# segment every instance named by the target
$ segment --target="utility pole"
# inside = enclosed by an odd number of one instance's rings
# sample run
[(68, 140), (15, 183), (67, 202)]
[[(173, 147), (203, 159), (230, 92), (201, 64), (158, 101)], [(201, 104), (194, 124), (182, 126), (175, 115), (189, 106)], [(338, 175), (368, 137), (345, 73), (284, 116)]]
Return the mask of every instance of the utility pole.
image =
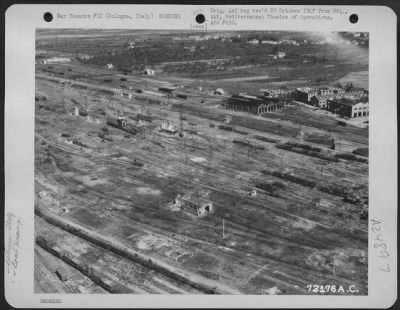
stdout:
[(213, 167), (213, 147), (211, 143), (210, 145), (210, 163), (212, 169)]
[(187, 156), (186, 141), (185, 136), (183, 137), (184, 145), (185, 159), (185, 163), (187, 166)]
[(247, 107), (247, 113), (246, 124), (246, 128), (248, 128), (249, 114), (249, 107)]
[(336, 252), (333, 256), (333, 276), (336, 277), (336, 254), (337, 256)]
[(223, 221), (223, 226), (222, 235), (222, 239), (225, 239), (225, 231), (224, 218)]
[(215, 126), (213, 126), (213, 134), (214, 146), (215, 148), (216, 141), (216, 137)]
[(184, 136), (183, 127), (182, 111), (182, 103), (180, 103), (179, 108), (179, 121), (180, 131), (179, 136), (182, 137)]
[(300, 143), (303, 143), (304, 141), (303, 137), (304, 135), (303, 130), (302, 132), (302, 127), (300, 124), (299, 129), (299, 137)]

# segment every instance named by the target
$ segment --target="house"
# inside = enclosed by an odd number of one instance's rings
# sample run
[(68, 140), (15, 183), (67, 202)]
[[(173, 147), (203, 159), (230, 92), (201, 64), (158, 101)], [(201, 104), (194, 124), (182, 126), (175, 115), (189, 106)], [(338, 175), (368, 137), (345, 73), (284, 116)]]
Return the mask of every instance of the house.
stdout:
[(286, 52), (278, 52), (277, 55), (278, 58), (284, 58), (286, 56)]
[(259, 44), (259, 40), (257, 39), (253, 39), (246, 42), (249, 44), (254, 44), (252, 45), (256, 44)]
[(117, 122), (119, 126), (123, 128), (127, 127), (127, 121), (125, 117), (126, 116), (121, 115), (117, 117)]
[(369, 115), (369, 104), (368, 100), (350, 100), (346, 98), (338, 98), (340, 99), (328, 100), (327, 103), (327, 109), (332, 112), (349, 118), (364, 117)]
[(202, 37), (199, 35), (192, 35), (188, 36), (188, 39), (194, 41), (198, 41), (202, 40)]
[(191, 52), (195, 52), (196, 50), (196, 46), (185, 46), (184, 49), (189, 50)]
[(257, 189), (251, 189), (253, 190), (249, 191), (248, 195), (252, 197), (256, 196), (257, 194)]
[(232, 116), (228, 115), (227, 114), (224, 118), (224, 123), (228, 124), (231, 123), (232, 119)]
[(267, 57), (275, 60), (280, 59), (286, 57), (286, 52), (278, 52), (275, 54), (271, 54), (267, 55)]
[(123, 93), (122, 90), (118, 89), (114, 89), (113, 94), (114, 97), (123, 97)]
[(82, 55), (78, 58), (81, 60), (89, 60), (93, 58), (93, 56), (89, 55)]
[(127, 48), (129, 50), (131, 50), (135, 48), (135, 42), (133, 41), (129, 42), (128, 41)]

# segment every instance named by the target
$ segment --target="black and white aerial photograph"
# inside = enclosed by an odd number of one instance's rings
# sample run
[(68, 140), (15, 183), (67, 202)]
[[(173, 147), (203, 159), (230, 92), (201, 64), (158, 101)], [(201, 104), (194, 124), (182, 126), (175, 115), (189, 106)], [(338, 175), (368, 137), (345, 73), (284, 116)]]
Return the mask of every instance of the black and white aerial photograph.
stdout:
[(108, 29), (42, 29), (36, 29), (35, 54), (35, 138), (34, 293), (75, 294), (168, 294), (277, 295), (368, 295), (368, 244), (369, 32), (239, 31), (203, 31)]

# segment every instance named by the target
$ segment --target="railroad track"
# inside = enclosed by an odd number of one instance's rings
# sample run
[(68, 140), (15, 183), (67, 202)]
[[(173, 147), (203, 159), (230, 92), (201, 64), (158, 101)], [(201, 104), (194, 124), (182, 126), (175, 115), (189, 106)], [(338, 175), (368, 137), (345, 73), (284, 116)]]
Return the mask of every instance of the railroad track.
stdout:
[(92, 231), (43, 209), (39, 206), (35, 206), (35, 214), (50, 223), (72, 234), (114, 253), (146, 267), (155, 270), (168, 277), (181, 282), (207, 294), (224, 294), (239, 293), (233, 289), (229, 290), (226, 286), (222, 289), (220, 288), (221, 284), (185, 270), (186, 271), (180, 271), (177, 267), (171, 266), (154, 258), (135, 251), (113, 240), (110, 240), (93, 231)]

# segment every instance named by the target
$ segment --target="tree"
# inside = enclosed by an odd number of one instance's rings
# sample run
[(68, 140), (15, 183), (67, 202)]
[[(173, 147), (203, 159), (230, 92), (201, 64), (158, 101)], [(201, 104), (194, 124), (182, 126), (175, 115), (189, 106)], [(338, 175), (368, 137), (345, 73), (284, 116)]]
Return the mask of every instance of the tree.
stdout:
[(338, 88), (343, 88), (343, 85), (339, 82), (338, 82), (333, 85)]

